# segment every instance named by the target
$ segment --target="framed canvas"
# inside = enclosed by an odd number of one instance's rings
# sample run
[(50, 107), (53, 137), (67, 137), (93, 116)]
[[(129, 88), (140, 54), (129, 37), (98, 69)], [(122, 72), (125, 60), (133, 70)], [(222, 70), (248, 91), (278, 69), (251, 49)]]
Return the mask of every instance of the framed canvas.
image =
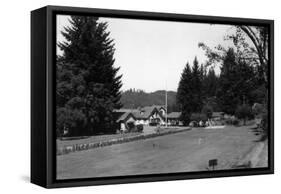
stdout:
[(31, 182), (46, 188), (173, 180), (266, 174), (274, 173), (273, 135), (274, 103), (273, 99), (274, 37), (274, 22), (269, 20), (206, 16), (83, 8), (48, 6), (31, 12)]

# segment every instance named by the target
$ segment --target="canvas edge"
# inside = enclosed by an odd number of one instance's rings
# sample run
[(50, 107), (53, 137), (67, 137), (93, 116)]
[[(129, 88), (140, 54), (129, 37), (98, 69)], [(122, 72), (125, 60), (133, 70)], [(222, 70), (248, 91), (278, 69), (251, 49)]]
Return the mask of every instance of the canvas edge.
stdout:
[[(104, 9), (82, 8), (55, 6), (46, 6), (47, 24), (47, 47), (47, 67), (46, 71), (47, 75), (47, 83), (46, 88), (47, 92), (46, 111), (47, 109), (46, 125), (47, 133), (46, 138), (47, 142), (46, 149), (47, 153), (46, 178), (46, 185), (40, 185), (49, 188), (69, 187), (78, 186), (102, 185), (111, 184), (118, 184), (144, 182), (179, 180), (206, 178), (212, 178), (236, 176), (270, 174), (274, 174), (274, 118), (274, 70), (274, 21), (270, 20), (224, 17), (177, 14), (165, 13), (144, 12), (134, 11), (114, 10)], [(148, 175), (132, 176), (85, 179), (77, 180), (56, 180), (55, 177), (56, 172), (55, 169), (56, 162), (55, 164), (56, 157), (55, 152), (53, 127), (54, 111), (53, 107), (54, 74), (52, 66), (54, 59), (53, 55), (55, 54), (53, 49), (55, 48), (54, 41), (54, 17), (55, 13), (76, 14), (99, 14), (111, 16), (149, 19), (176, 21), (182, 21), (215, 22), (237, 24), (250, 23), (254, 25), (269, 25), (270, 29), (270, 76), (270, 124), (269, 161), (269, 167), (265, 168), (252, 170), (252, 169), (240, 171), (241, 170), (227, 171), (216, 171), (212, 173), (205, 172), (191, 173), (178, 173), (155, 175)]]

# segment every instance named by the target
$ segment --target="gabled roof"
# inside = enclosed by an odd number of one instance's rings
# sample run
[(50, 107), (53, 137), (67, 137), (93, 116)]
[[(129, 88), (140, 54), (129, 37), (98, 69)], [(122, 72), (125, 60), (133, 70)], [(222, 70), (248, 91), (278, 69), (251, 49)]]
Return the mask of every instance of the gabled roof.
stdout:
[(117, 120), (117, 122), (124, 121), (125, 121), (130, 117), (134, 117), (132, 118), (136, 119), (132, 113), (130, 112), (126, 112), (120, 116)]
[[(155, 111), (159, 111), (160, 108), (164, 108), (163, 106), (159, 105), (155, 105), (151, 106), (146, 106), (141, 108), (135, 109), (119, 109), (114, 111), (116, 112), (123, 113), (125, 114), (123, 114), (121, 115), (125, 117), (127, 115), (127, 117), (129, 112), (130, 113), (137, 119), (148, 119)], [(163, 117), (160, 113), (159, 115), (163, 118)], [(127, 113), (126, 115), (125, 113)]]
[(123, 113), (128, 112), (133, 112), (138, 110), (136, 109), (115, 109), (114, 112), (125, 112)]
[(161, 108), (166, 109), (165, 106), (166, 105), (151, 105), (154, 107), (158, 109), (159, 111)]
[(146, 110), (150, 110), (156, 108), (158, 110), (162, 109), (161, 108), (165, 109), (165, 106), (163, 105), (153, 105), (149, 106), (145, 106), (138, 109), (143, 110), (141, 109)]
[(154, 107), (145, 107), (141, 108), (138, 112), (133, 112), (133, 115), (138, 119), (147, 119), (156, 111), (158, 111), (158, 109)]

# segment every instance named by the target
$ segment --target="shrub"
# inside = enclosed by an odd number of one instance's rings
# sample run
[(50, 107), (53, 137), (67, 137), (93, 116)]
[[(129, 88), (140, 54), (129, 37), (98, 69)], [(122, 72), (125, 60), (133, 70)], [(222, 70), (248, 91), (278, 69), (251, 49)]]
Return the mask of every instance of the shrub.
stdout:
[(143, 125), (141, 124), (137, 125), (136, 124), (137, 132), (143, 132)]
[(226, 119), (224, 120), (226, 125), (232, 125), (232, 119)]
[(261, 124), (261, 128), (263, 131), (266, 138), (268, 134), (268, 115), (266, 111), (262, 116)]
[(242, 119), (243, 120), (243, 124), (246, 125), (246, 121), (249, 119), (253, 118), (253, 115), (251, 107), (248, 105), (241, 105), (239, 106), (238, 106), (235, 112), (235, 115), (238, 119)]
[(236, 126), (239, 125), (239, 120), (238, 119), (234, 119), (232, 122), (232, 124)]
[(232, 117), (225, 119), (221, 121), (222, 125), (239, 125), (239, 123), (240, 123), (238, 119), (236, 119), (233, 115)]
[(255, 103), (252, 108), (253, 114), (258, 115), (259, 115), (265, 112), (266, 109), (265, 108), (263, 104)]
[(135, 125), (134, 122), (128, 122), (127, 125), (128, 131), (130, 132), (134, 130), (135, 129)]

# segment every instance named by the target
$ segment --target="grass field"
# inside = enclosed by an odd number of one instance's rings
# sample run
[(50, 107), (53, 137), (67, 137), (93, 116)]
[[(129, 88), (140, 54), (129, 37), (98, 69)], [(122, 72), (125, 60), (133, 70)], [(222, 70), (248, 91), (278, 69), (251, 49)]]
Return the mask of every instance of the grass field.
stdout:
[[(218, 164), (217, 169), (228, 169), (232, 168), (247, 155), (258, 143), (260, 136), (251, 131), (250, 127), (240, 127), (226, 126), (228, 127), (217, 129), (206, 129), (200, 128), (189, 131), (138, 141), (120, 144), (84, 151), (77, 152), (64, 155), (57, 156), (57, 179), (85, 178), (90, 177), (115, 176), (143, 174), (166, 173), (175, 172), (206, 171), (208, 166), (208, 160), (218, 158)], [(261, 160), (267, 161), (267, 153), (263, 153)], [(266, 162), (258, 162), (260, 168), (266, 164)]]

